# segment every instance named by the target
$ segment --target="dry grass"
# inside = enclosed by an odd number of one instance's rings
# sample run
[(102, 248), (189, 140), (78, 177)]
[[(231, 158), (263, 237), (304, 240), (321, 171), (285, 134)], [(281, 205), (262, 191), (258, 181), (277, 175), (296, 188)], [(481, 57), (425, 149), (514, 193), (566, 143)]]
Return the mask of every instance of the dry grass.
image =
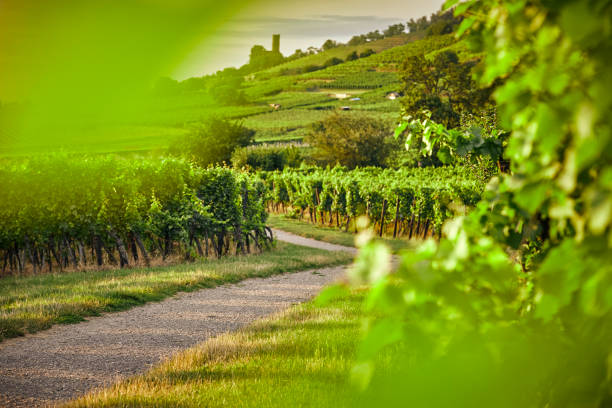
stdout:
[(273, 317), (261, 320), (240, 331), (220, 336), (182, 353), (145, 374), (122, 382), (112, 387), (92, 393), (67, 405), (73, 407), (215, 407), (220, 406), (245, 407), (354, 406), (356, 396), (348, 380), (359, 335), (359, 324), (362, 296), (358, 292), (320, 307), (311, 302), (296, 306)]
[(214, 260), (204, 260), (181, 265), (145, 268), (107, 270), (51, 274), (37, 276), (0, 278), (0, 340), (46, 329), (57, 323), (72, 323), (81, 321), (88, 316), (95, 316), (101, 313), (122, 310), (151, 301), (159, 301), (180, 291), (190, 291), (235, 282), (252, 277), (264, 277), (286, 272), (292, 272), (351, 262), (351, 256), (344, 253), (323, 251), (279, 242), (275, 249), (259, 255), (235, 256)]

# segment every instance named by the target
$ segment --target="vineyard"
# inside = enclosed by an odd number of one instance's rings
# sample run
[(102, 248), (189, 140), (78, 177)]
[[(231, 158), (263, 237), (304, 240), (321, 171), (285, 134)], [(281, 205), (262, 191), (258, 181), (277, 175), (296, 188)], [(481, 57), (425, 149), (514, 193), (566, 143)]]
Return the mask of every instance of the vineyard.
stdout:
[(395, 237), (405, 236), (409, 238), (418, 237), (439, 236), (443, 223), (461, 208), (473, 206), (479, 201), (484, 189), (484, 183), (470, 175), (466, 169), (449, 167), (437, 168), (421, 168), (394, 170), (377, 168), (364, 168), (350, 171), (343, 167), (336, 167), (332, 169), (309, 168), (301, 169), (286, 169), (282, 172), (261, 172), (256, 175), (255, 180), (261, 179), (267, 188), (265, 198), (270, 211), (286, 211), (292, 208), (300, 218), (306, 217), (310, 222), (325, 224), (349, 230), (350, 221), (362, 216), (367, 216), (372, 220), (378, 235), (391, 234)]
[(269, 246), (272, 239), (271, 231), (265, 227), (266, 214), (263, 202), (262, 185), (224, 168), (201, 169), (180, 160), (170, 159), (129, 161), (109, 156), (77, 159), (69, 156), (52, 156), (4, 164), (0, 170), (0, 257), (2, 274), (61, 270), (70, 267), (78, 269), (88, 266), (118, 265), (124, 267), (140, 263), (149, 265), (153, 257), (191, 259), (196, 256), (222, 256), (231, 252), (244, 253)]
[(385, 86), (394, 85), (399, 85), (399, 77), (394, 73), (381, 73), (374, 71), (366, 71), (342, 77), (331, 82), (324, 82), (317, 85), (321, 88), (342, 89), (374, 89)]

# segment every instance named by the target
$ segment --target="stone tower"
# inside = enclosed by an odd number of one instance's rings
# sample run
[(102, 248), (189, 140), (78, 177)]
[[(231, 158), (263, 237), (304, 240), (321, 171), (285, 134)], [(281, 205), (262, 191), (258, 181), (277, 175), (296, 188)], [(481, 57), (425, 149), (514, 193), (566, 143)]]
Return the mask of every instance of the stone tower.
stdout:
[(272, 43), (272, 52), (279, 53), (280, 53), (280, 34), (273, 34)]

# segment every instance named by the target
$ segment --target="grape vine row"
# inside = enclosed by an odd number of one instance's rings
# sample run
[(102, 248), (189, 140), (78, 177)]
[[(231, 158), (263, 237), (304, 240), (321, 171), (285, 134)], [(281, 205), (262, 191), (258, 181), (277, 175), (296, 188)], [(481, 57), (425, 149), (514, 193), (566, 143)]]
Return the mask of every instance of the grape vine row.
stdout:
[(395, 170), (375, 168), (367, 168), (351, 170), (339, 166), (331, 169), (310, 168), (286, 169), (281, 172), (258, 172), (255, 179), (261, 179), (267, 188), (266, 199), (268, 206), (277, 211), (287, 210), (290, 205), (300, 216), (309, 218), (311, 222), (331, 225), (348, 230), (351, 221), (364, 214), (374, 221), (377, 232), (381, 235), (392, 230), (393, 236), (424, 237), (440, 234), (442, 224), (462, 206), (467, 207), (475, 205), (479, 201), (484, 188), (484, 182), (473, 177), (467, 169), (447, 167), (437, 168), (420, 168)]
[(110, 156), (79, 158), (59, 155), (37, 158), (27, 161), (6, 163), (0, 169), (0, 260), (3, 274), (48, 271), (70, 267), (77, 269), (93, 265), (117, 264), (124, 267), (140, 263), (149, 264), (152, 257), (182, 256), (186, 259), (210, 254), (220, 257), (231, 252), (245, 253), (254, 248), (261, 250), (272, 241), (272, 231), (265, 227), (266, 215), (263, 200), (263, 186), (227, 168), (201, 169), (179, 159), (162, 159), (126, 160)]

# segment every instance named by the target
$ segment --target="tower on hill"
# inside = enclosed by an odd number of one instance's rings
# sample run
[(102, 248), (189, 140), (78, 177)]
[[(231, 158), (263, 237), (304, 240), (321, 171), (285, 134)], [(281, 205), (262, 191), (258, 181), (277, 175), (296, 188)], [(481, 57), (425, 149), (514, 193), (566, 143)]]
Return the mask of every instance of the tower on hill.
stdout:
[(280, 53), (280, 34), (273, 34), (272, 39), (272, 52), (276, 53)]

